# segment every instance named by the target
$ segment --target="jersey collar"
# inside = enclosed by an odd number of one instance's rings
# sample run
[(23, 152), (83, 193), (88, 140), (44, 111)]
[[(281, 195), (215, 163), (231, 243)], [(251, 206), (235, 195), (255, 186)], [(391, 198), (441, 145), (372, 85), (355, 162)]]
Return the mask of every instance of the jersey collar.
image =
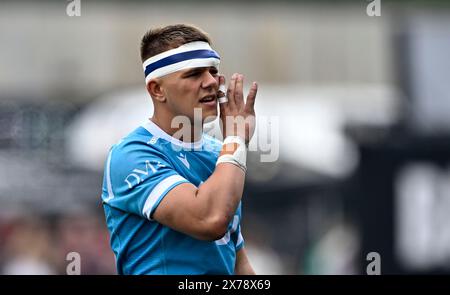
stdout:
[(203, 133), (200, 140), (193, 142), (184, 142), (178, 139), (173, 137), (165, 132), (160, 127), (150, 120), (146, 120), (141, 126), (154, 136), (158, 138), (163, 139), (177, 146), (179, 146), (185, 149), (200, 149), (203, 145)]

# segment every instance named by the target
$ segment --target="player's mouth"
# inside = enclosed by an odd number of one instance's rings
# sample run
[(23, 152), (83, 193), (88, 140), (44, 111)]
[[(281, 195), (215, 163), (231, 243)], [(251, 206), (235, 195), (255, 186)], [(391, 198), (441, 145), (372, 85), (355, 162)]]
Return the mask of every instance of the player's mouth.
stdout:
[(215, 95), (210, 95), (203, 97), (199, 102), (204, 105), (212, 107), (212, 106), (216, 107), (217, 105), (217, 96)]

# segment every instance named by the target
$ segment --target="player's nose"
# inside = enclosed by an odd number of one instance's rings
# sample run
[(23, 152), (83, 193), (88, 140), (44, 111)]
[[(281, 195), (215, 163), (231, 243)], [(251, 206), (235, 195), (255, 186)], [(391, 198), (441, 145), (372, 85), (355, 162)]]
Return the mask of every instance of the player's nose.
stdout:
[(204, 76), (204, 79), (202, 85), (203, 88), (211, 88), (218, 89), (219, 83), (219, 77), (220, 76), (212, 74), (208, 70)]

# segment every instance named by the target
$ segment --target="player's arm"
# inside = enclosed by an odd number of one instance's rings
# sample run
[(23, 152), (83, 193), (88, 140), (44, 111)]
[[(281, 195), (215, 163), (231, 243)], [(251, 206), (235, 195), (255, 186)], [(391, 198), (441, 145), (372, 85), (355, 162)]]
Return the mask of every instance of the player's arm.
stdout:
[(236, 257), (235, 270), (234, 274), (237, 275), (254, 275), (256, 274), (250, 263), (244, 246), (237, 252)]
[[(220, 238), (226, 233), (228, 225), (234, 215), (242, 196), (245, 177), (245, 162), (243, 167), (236, 161), (224, 161), (216, 165), (215, 171), (199, 188), (189, 183), (184, 183), (176, 186), (165, 196), (154, 212), (153, 219), (171, 228), (202, 240), (215, 240)], [(227, 94), (228, 102), (220, 104), (222, 130), (225, 139), (231, 135), (242, 139), (223, 145), (221, 155), (231, 158), (236, 154), (243, 155), (245, 160), (246, 146), (254, 133), (255, 125), (255, 118), (254, 105), (258, 86), (254, 82), (244, 103), (243, 97), (243, 75), (233, 75), (228, 88)], [(236, 117), (241, 116), (249, 122), (244, 129), (238, 128), (237, 124), (225, 124), (226, 116)], [(222, 75), (219, 79), (224, 82)]]

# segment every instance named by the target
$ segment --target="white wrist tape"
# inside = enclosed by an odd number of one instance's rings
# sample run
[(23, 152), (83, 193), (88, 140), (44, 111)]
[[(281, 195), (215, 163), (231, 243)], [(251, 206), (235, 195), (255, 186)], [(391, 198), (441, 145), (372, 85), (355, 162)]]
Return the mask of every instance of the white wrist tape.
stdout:
[(219, 97), (219, 102), (220, 104), (228, 102), (228, 100), (226, 96), (221, 96), (223, 97)]
[(224, 84), (220, 84), (219, 89), (219, 91), (223, 92), (225, 95), (227, 90), (226, 88), (226, 85)]
[(221, 84), (219, 87), (219, 92), (222, 92), (224, 95), (218, 98), (220, 104), (228, 102), (228, 100), (226, 96), (226, 92), (227, 92), (225, 84)]
[(247, 151), (245, 142), (241, 137), (235, 136), (229, 136), (227, 137), (226, 137), (223, 143), (223, 147), (224, 149), (227, 144), (234, 143), (235, 143), (239, 146), (234, 151), (233, 153), (224, 154), (219, 157), (216, 163), (217, 166), (220, 163), (230, 163), (235, 165), (239, 167), (245, 172), (246, 170), (246, 157)]

